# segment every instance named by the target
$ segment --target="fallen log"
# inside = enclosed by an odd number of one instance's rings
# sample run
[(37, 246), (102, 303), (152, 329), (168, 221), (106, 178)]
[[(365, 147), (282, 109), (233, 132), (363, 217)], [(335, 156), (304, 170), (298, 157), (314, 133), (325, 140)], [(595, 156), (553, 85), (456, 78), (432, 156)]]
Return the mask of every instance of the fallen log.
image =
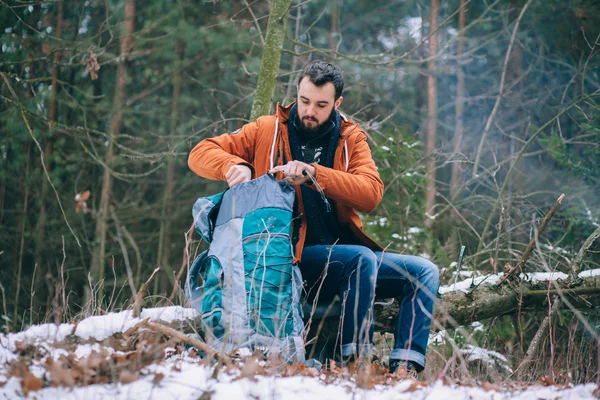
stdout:
[[(548, 291), (548, 282), (540, 282), (534, 283), (523, 281), (516, 288), (503, 285), (499, 287), (492, 285), (482, 285), (467, 293), (460, 291), (448, 292), (438, 298), (433, 316), (442, 326), (455, 325), (459, 326), (471, 324), (473, 322), (516, 313), (520, 310), (527, 311), (544, 306), (547, 302), (548, 295), (557, 294), (560, 290), (563, 294), (571, 297), (573, 305), (579, 308), (588, 308), (600, 306), (600, 277), (583, 278), (578, 287), (564, 288), (555, 289), (553, 285)], [(397, 301), (386, 307), (375, 307), (375, 326), (377, 330), (393, 332), (395, 321), (399, 305)]]
[[(460, 291), (454, 291), (445, 293), (437, 297), (434, 318), (443, 326), (455, 326), (467, 325), (473, 322), (516, 313), (520, 310), (527, 311), (546, 305), (548, 294), (553, 295), (559, 291), (568, 296), (575, 307), (582, 308), (592, 308), (600, 305), (600, 276), (583, 278), (577, 287), (561, 287), (563, 281), (558, 281), (559, 289), (553, 287), (548, 291), (548, 282), (532, 282), (522, 281), (515, 287), (505, 285), (499, 286), (492, 284), (481, 284), (468, 292)], [(336, 332), (341, 309), (338, 303), (331, 306), (324, 304), (315, 310), (311, 327), (311, 331), (323, 333)], [(374, 309), (375, 331), (393, 332), (400, 303), (396, 300), (389, 304), (376, 304)], [(201, 319), (198, 313), (197, 317), (167, 322), (160, 321), (163, 324), (186, 333), (201, 332)], [(304, 307), (305, 320), (311, 315), (311, 309)], [(318, 322), (324, 318), (328, 320), (323, 324)]]

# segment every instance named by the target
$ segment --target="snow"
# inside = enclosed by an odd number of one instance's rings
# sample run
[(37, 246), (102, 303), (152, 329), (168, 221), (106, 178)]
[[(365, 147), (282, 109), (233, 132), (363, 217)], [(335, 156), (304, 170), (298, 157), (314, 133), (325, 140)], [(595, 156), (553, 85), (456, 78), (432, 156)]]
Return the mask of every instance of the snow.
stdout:
[(542, 244), (542, 247), (544, 247), (549, 250), (558, 252), (564, 254), (570, 254), (570, 252), (560, 247), (546, 244)]
[[(440, 286), (439, 293), (443, 294), (455, 291), (461, 291), (465, 293), (468, 293), (481, 284), (490, 285), (495, 285), (499, 283), (503, 273), (496, 274), (483, 275), (463, 280), (450, 285)], [(520, 278), (525, 281), (536, 283), (567, 279), (568, 275), (561, 272), (531, 272), (533, 273), (520, 274)], [(600, 276), (600, 269), (582, 271), (578, 276), (581, 278), (586, 278)]]
[(12, 333), (8, 335), (0, 334), (0, 361), (5, 359), (6, 355), (5, 351), (15, 351), (18, 343), (27, 344), (38, 344), (43, 341), (57, 342), (62, 341), (70, 334), (73, 332), (74, 325), (70, 324), (62, 324), (58, 326), (54, 324), (42, 324), (40, 325), (35, 325), (24, 331), (16, 333)]
[(600, 276), (600, 269), (592, 269), (594, 270), (590, 270), (582, 271), (579, 275), (580, 278), (588, 278), (593, 277)]
[(484, 282), (489, 285), (494, 285), (500, 282), (500, 279), (503, 274), (501, 273), (499, 274), (495, 274), (480, 276), (463, 280), (450, 285), (440, 286), (439, 289), (439, 293), (442, 294), (455, 291), (461, 291), (467, 293), (480, 284)]
[(89, 339), (93, 338), (97, 340), (102, 340), (116, 333), (125, 331), (141, 321), (137, 318), (133, 318), (131, 310), (115, 313), (111, 313), (109, 319), (105, 316), (94, 316), (86, 318), (78, 324), (74, 334), (84, 339)]
[(594, 217), (592, 211), (588, 208), (586, 206), (586, 213), (589, 220), (595, 227), (600, 227), (600, 225)]
[[(525, 390), (513, 391), (489, 391), (476, 387), (445, 385), (439, 380), (428, 386), (412, 391), (413, 382), (409, 380), (402, 381), (392, 386), (380, 385), (371, 390), (359, 389), (349, 382), (325, 384), (320, 378), (302, 377), (273, 377), (258, 376), (253, 380), (247, 378), (239, 379), (224, 373), (216, 379), (212, 378), (212, 368), (182, 362), (178, 367), (179, 371), (167, 365), (155, 366), (150, 373), (129, 384), (106, 384), (72, 388), (50, 387), (29, 394), (30, 399), (59, 399), (63, 400), (98, 399), (199, 399), (203, 394), (212, 392), (211, 400), (250, 399), (301, 399), (337, 400), (348, 399), (407, 400), (415, 398), (454, 400), (463, 399), (481, 400), (580, 399), (595, 399), (592, 393), (595, 388), (594, 384), (581, 385), (562, 390), (554, 386), (532, 386)], [(12, 376), (0, 390), (0, 395), (4, 398), (13, 398), (22, 397), (20, 380)], [(164, 374), (164, 378), (156, 385), (153, 381), (156, 373)]]
[(485, 331), (485, 329), (482, 323), (478, 321), (476, 321), (471, 324), (472, 328), (473, 326), (473, 331)]
[(145, 309), (140, 313), (140, 317), (142, 320), (149, 317), (151, 320), (156, 321), (170, 322), (178, 320), (191, 319), (198, 317), (200, 315), (195, 309), (191, 308), (185, 308), (178, 306), (172, 306), (174, 307), (153, 308), (149, 309)]
[(468, 361), (472, 361), (479, 360), (493, 367), (500, 366), (508, 371), (508, 372), (512, 372), (512, 369), (508, 366), (508, 362), (507, 358), (498, 352), (486, 349), (469, 344), (467, 344), (461, 349), (461, 353), (467, 356), (466, 359)]
[[(406, 400), (414, 398), (443, 399), (504, 400), (523, 399), (594, 399), (595, 384), (580, 385), (564, 389), (557, 386), (530, 386), (526, 389), (510, 390), (500, 388), (486, 391), (482, 388), (446, 384), (439, 380), (419, 385), (410, 380), (403, 380), (390, 384), (379, 384), (370, 390), (359, 388), (353, 380), (340, 378), (333, 380), (325, 374), (316, 377), (300, 376), (281, 377), (276, 375), (266, 376), (242, 377), (240, 370), (223, 368), (215, 375), (214, 369), (188, 351), (177, 352), (175, 348), (164, 349), (164, 359), (141, 369), (138, 378), (130, 383), (93, 384), (79, 387), (69, 387), (49, 385), (37, 391), (30, 391), (27, 398), (36, 399), (197, 399), (203, 396), (216, 400), (243, 399), (333, 399), (338, 400), (349, 399)], [(78, 360), (86, 359), (92, 352), (109, 354), (120, 353), (106, 344), (94, 343), (85, 343), (72, 346), (69, 352), (59, 343), (74, 334), (83, 338), (101, 341), (116, 332), (122, 332), (147, 318), (168, 322), (197, 316), (195, 310), (178, 307), (145, 309), (139, 318), (133, 318), (131, 310), (86, 318), (77, 324), (63, 324), (58, 326), (51, 324), (33, 326), (23, 332), (0, 335), (0, 399), (24, 398), (21, 379), (15, 376), (7, 364), (20, 358), (18, 347), (26, 343), (34, 345), (39, 356), (29, 359), (31, 373), (46, 382), (50, 379), (48, 371), (44, 366), (48, 357), (57, 360), (68, 354)], [(469, 361), (480, 360), (496, 367), (506, 368), (506, 358), (499, 353), (466, 344), (461, 351)], [(600, 270), (585, 271), (594, 276), (600, 275)], [(481, 323), (472, 323), (474, 330), (481, 329)], [(443, 332), (438, 332), (439, 337), (442, 341)]]
[(176, 320), (180, 320), (194, 318), (199, 315), (195, 309), (185, 308), (178, 306), (168, 307), (149, 309), (144, 309), (140, 314), (140, 318), (133, 318), (131, 309), (117, 313), (112, 313), (107, 316), (94, 316), (86, 318), (78, 324), (74, 334), (84, 339), (91, 339), (102, 340), (116, 333), (125, 331), (147, 318), (153, 321), (171, 322)]

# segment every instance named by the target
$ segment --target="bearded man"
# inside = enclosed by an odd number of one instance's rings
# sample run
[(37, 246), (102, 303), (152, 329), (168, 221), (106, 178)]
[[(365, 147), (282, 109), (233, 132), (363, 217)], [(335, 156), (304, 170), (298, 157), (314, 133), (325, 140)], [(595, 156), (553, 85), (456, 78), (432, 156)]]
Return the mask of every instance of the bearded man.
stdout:
[(384, 252), (382, 247), (366, 235), (357, 211), (367, 213), (373, 211), (383, 197), (383, 186), (363, 130), (339, 111), (344, 84), (342, 73), (335, 65), (322, 61), (314, 61), (306, 66), (299, 77), (296, 102), (284, 107), (278, 105), (275, 115), (264, 116), (234, 132), (203, 140), (190, 152), (188, 164), (192, 171), (204, 178), (227, 181), (230, 187), (270, 173), (294, 185), (296, 192), (295, 221), (293, 226), (294, 262), (299, 264), (305, 283), (305, 293), (310, 302), (317, 294), (319, 303), (341, 300), (341, 362), (370, 360), (372, 353), (374, 298), (398, 298), (401, 304), (395, 331), (395, 345), (390, 355), (389, 370), (422, 371), (425, 366), (427, 345), (435, 298), (439, 284), (438, 267), (422, 257)]

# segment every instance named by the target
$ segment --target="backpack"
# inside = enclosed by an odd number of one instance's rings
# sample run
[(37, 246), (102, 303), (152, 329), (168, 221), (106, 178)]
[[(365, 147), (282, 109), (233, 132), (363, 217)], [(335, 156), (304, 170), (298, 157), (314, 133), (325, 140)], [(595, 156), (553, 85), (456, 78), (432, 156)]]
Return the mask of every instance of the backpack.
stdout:
[(303, 337), (304, 327), (300, 302), (302, 279), (298, 266), (293, 264), (292, 225), (295, 192), (293, 187), (285, 182), (276, 180), (274, 176), (267, 174), (257, 179), (239, 184), (217, 195), (198, 199), (193, 206), (194, 225), (197, 231), (210, 247), (195, 259), (189, 271), (185, 287), (186, 295), (194, 308), (201, 313), (203, 331), (206, 342), (218, 351), (230, 352), (243, 347), (283, 356), (288, 362), (305, 360)]

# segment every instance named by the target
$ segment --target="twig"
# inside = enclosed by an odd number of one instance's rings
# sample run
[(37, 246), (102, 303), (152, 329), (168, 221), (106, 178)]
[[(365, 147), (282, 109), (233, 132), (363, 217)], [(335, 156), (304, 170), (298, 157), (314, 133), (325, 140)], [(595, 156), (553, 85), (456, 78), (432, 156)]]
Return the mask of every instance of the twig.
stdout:
[(155, 331), (163, 334), (169, 337), (175, 338), (182, 342), (187, 343), (190, 345), (195, 347), (210, 356), (219, 358), (220, 360), (228, 362), (230, 358), (216, 351), (208, 345), (198, 340), (188, 336), (174, 329), (164, 325), (154, 322), (149, 321), (145, 324), (151, 329)]
[(123, 258), (127, 273), (127, 280), (130, 288), (132, 292), (132, 296), (136, 296), (137, 291), (135, 285), (133, 281), (133, 274), (130, 263), (128, 252), (123, 239), (121, 224), (117, 216), (113, 206), (110, 206), (109, 209), (112, 217), (115, 222), (117, 233), (117, 239), (123, 255)]
[(6, 334), (10, 333), (10, 323), (7, 310), (6, 302), (5, 289), (0, 280), (0, 290), (2, 295), (3, 307), (3, 312), (5, 320), (6, 326), (5, 332)]
[(141, 304), (146, 291), (149, 284), (154, 276), (160, 269), (161, 268), (155, 268), (148, 280), (143, 284), (142, 284), (136, 296), (135, 297), (133, 315), (134, 318), (138, 318), (140, 314), (141, 310)]
[(563, 192), (559, 197), (549, 212), (547, 213), (539, 227), (537, 233), (531, 240), (517, 265), (509, 270), (501, 279), (498, 285), (500, 285), (506, 281), (512, 278), (516, 272), (522, 272), (523, 268), (529, 257), (538, 239), (553, 216), (558, 208), (559, 204), (560, 206), (565, 196)]
[(243, 0), (244, 3), (249, 12), (253, 19), (255, 25), (257, 29), (260, 40), (263, 47), (265, 46), (265, 42), (259, 23), (255, 15), (247, 1), (248, 0)]
[(123, 334), (126, 337), (131, 335), (135, 332), (140, 328), (146, 326), (150, 320), (150, 317), (148, 317), (134, 325), (134, 326), (126, 330)]
[(575, 258), (571, 261), (569, 269), (569, 279), (570, 285), (576, 284), (580, 279), (578, 275), (580, 271), (583, 260), (587, 252), (595, 240), (600, 237), (600, 227), (598, 227), (585, 241)]
[(576, 288), (561, 288), (549, 290), (528, 290), (522, 293), (523, 297), (526, 298), (544, 296), (548, 294), (559, 294), (559, 293), (567, 295), (576, 296), (592, 295), (600, 293), (600, 287), (580, 287)]
[(524, 154), (529, 145), (534, 141), (536, 137), (551, 125), (554, 121), (559, 119), (564, 114), (568, 112), (572, 108), (585, 99), (590, 99), (592, 95), (600, 93), (600, 89), (591, 95), (583, 95), (566, 107), (540, 127), (527, 141), (522, 147), (512, 163), (506, 175), (497, 199), (491, 211), (482, 233), (477, 249), (476, 256), (483, 247), (483, 242), (486, 236), (493, 217), (500, 201), (501, 201), (513, 171)]
[(498, 232), (493, 257), (492, 268), (493, 266), (493, 273), (496, 274), (498, 273), (498, 267), (497, 269), (499, 251), (500, 243), (504, 236), (505, 230), (506, 210), (504, 206), (502, 206), (498, 225)]
[(514, 372), (521, 380), (524, 376), (525, 366), (532, 362), (533, 358), (536, 353), (543, 336), (549, 324), (551, 316), (555, 315), (560, 308), (562, 302), (558, 295), (554, 297), (554, 302), (552, 306), (548, 316), (545, 317), (534, 337), (531, 342), (529, 347), (523, 360)]
[(169, 302), (172, 303), (176, 293), (183, 272), (189, 264), (189, 248), (191, 243), (192, 235), (194, 230), (194, 226), (196, 221), (194, 221), (191, 226), (188, 230), (185, 237), (186, 239), (186, 244), (184, 248), (183, 255), (182, 264), (180, 269), (176, 277), (173, 287), (173, 289), (169, 297)]

